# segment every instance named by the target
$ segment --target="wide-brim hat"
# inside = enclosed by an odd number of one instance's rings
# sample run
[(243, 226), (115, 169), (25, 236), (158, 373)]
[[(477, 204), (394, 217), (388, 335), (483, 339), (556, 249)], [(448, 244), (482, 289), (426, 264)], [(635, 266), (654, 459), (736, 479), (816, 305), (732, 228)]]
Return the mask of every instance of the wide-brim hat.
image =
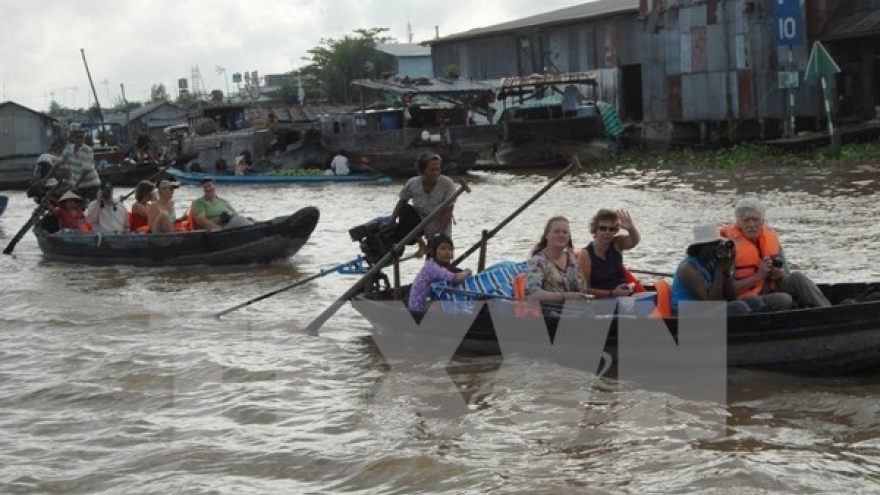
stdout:
[(69, 191), (65, 193), (59, 198), (58, 202), (63, 202), (71, 199), (76, 200), (82, 200), (82, 198), (78, 195), (71, 191)]
[(690, 246), (719, 242), (724, 239), (719, 235), (719, 230), (717, 226), (713, 225), (700, 225), (693, 228), (694, 236), (694, 240), (691, 242)]
[(157, 188), (158, 189), (167, 188), (165, 187), (175, 188), (179, 188), (180, 186), (181, 185), (177, 182), (168, 180), (163, 180), (158, 183)]

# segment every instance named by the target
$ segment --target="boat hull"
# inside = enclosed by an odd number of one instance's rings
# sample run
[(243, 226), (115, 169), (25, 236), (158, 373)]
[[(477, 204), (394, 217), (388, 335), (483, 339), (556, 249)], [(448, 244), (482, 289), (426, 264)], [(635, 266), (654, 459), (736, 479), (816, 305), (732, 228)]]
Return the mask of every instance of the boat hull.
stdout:
[(169, 174), (182, 183), (191, 184), (197, 184), (206, 178), (212, 178), (216, 183), (229, 184), (302, 184), (335, 183), (383, 183), (392, 181), (389, 177), (376, 174), (353, 174), (341, 176), (331, 175), (271, 175), (257, 174), (240, 176), (236, 175), (220, 175), (185, 172), (174, 168), (166, 170)]
[(153, 266), (224, 265), (268, 262), (286, 259), (292, 256), (306, 243), (317, 224), (320, 217), (318, 208), (306, 207), (290, 215), (256, 223), (252, 226), (212, 231), (203, 230), (154, 234), (115, 234), (61, 233), (49, 234), (38, 225), (33, 230), (46, 260), (83, 263), (122, 264)]
[[(839, 303), (860, 294), (880, 292), (880, 283), (863, 284), (848, 283), (820, 286), (835, 305), (825, 308), (809, 308), (731, 316), (727, 317), (727, 341), (726, 358), (728, 367), (757, 369), (809, 376), (844, 375), (880, 366), (880, 301), (855, 302), (844, 304)], [(499, 355), (501, 351), (491, 314), (484, 308), (471, 325), (458, 347), (458, 354)], [(616, 316), (609, 319), (606, 315), (601, 323), (584, 321), (583, 327), (595, 329), (597, 325), (610, 325), (603, 350), (611, 355), (616, 363), (618, 347), (618, 327), (624, 317)], [(399, 322), (389, 315), (388, 321), (372, 317), (373, 330), (387, 338), (405, 339), (415, 337), (405, 334)], [(662, 320), (671, 335), (678, 335), (680, 318), (667, 318)], [(559, 318), (545, 315), (544, 320), (550, 336), (554, 337)], [(374, 292), (360, 295), (359, 300), (389, 300), (390, 294)], [(513, 347), (525, 348), (529, 342), (504, 342)], [(425, 344), (425, 333), (418, 336), (421, 345)], [(418, 321), (424, 315), (413, 312), (413, 317)], [(432, 335), (427, 338), (442, 339), (443, 335)], [(586, 352), (582, 349), (570, 349), (575, 353)], [(652, 349), (641, 349), (641, 353), (649, 353)]]

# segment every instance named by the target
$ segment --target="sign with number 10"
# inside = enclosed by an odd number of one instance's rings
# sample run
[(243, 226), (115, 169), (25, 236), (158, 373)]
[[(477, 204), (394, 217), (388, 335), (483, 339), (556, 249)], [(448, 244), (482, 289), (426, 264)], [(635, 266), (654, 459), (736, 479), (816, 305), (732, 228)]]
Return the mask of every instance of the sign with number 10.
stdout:
[(776, 0), (775, 5), (774, 14), (775, 27), (777, 46), (785, 46), (800, 45), (803, 41), (803, 26), (801, 4), (801, 0)]

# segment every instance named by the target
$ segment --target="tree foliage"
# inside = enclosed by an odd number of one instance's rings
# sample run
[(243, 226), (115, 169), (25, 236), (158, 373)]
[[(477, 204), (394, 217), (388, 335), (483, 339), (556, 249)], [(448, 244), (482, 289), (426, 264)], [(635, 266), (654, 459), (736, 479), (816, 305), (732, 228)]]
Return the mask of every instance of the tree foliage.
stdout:
[(151, 102), (161, 102), (169, 100), (168, 94), (165, 86), (162, 82), (151, 86)]
[(377, 44), (393, 41), (392, 37), (383, 35), (389, 28), (354, 29), (354, 35), (348, 35), (341, 39), (321, 39), (320, 45), (307, 51), (309, 56), (303, 58), (310, 63), (298, 71), (306, 93), (305, 100), (325, 100), (335, 103), (351, 103), (354, 97), (349, 87), (350, 82), (355, 79), (371, 77), (381, 67), (381, 58), (375, 49)]

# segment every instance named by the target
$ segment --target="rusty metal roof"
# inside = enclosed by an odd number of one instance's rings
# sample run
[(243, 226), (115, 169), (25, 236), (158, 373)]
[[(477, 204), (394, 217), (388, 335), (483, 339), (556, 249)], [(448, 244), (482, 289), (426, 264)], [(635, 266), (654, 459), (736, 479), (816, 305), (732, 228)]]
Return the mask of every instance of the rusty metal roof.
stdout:
[(436, 39), (426, 40), (421, 44), (430, 45), (462, 40), (469, 38), (476, 38), (541, 26), (575, 23), (590, 19), (606, 17), (624, 13), (637, 12), (639, 8), (639, 0), (597, 0), (592, 2), (582, 4), (516, 20), (471, 30)]
[(597, 78), (594, 72), (566, 72), (568, 73), (546, 74), (534, 74), (526, 76), (519, 76), (502, 78), (502, 88), (508, 88), (528, 86), (553, 85), (560, 84), (586, 84), (597, 85)]
[(491, 86), (477, 81), (466, 79), (436, 78), (420, 78), (414, 79), (406, 77), (381, 80), (358, 79), (351, 82), (352, 85), (400, 95), (409, 93), (416, 94), (450, 95), (479, 93), (491, 90)]
[(832, 21), (826, 32), (822, 37), (823, 40), (835, 40), (862, 37), (876, 37), (880, 36), (880, 10), (874, 9), (861, 11), (836, 21)]

